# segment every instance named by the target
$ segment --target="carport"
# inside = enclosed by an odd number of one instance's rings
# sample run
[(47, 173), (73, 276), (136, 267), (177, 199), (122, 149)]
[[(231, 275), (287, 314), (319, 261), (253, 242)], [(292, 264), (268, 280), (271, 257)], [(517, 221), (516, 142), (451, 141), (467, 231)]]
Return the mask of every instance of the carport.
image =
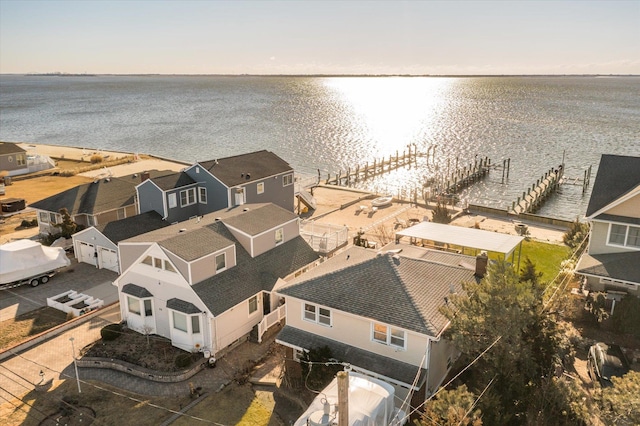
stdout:
[(464, 254), (478, 255), (482, 251), (502, 254), (504, 260), (510, 259), (511, 264), (515, 264), (517, 250), (517, 266), (519, 270), (523, 237), (476, 229), (429, 222), (422, 222), (396, 233), (395, 239), (397, 244), (402, 238), (408, 237), (411, 244), (422, 245), (444, 250), (452, 251), (451, 246), (460, 247), (463, 253), (467, 248), (471, 253)]

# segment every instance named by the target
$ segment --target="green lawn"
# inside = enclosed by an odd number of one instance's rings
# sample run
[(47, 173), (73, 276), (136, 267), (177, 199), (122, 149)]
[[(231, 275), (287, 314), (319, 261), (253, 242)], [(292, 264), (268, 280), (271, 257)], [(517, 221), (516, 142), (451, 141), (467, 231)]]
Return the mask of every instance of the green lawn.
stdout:
[(569, 257), (570, 251), (569, 247), (562, 245), (552, 244), (534, 241), (529, 241), (525, 240), (522, 244), (522, 251), (520, 265), (522, 267), (527, 256), (534, 264), (537, 271), (543, 273), (542, 280), (548, 282), (555, 278), (560, 268), (561, 262)]

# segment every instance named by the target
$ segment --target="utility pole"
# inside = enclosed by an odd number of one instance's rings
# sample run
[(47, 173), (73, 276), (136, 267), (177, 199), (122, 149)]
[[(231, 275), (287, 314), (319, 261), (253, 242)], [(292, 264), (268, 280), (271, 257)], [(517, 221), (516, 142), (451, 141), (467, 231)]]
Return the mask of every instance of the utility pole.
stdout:
[(77, 363), (75, 350), (74, 343), (74, 337), (70, 337), (69, 340), (71, 341), (72, 347), (73, 362), (74, 364), (76, 378), (77, 382), (78, 392), (81, 393), (80, 381), (79, 379)]
[(349, 426), (349, 404), (348, 400), (349, 386), (349, 375), (348, 371), (341, 371), (337, 373), (338, 395), (338, 426)]

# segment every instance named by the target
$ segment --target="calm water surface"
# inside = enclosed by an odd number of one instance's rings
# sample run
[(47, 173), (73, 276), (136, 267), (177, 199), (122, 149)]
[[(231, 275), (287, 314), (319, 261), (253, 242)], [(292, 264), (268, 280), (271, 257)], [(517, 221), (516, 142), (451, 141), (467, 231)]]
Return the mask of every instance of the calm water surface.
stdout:
[[(435, 161), (428, 164), (423, 160), (410, 170), (401, 170), (361, 185), (365, 188), (395, 194), (422, 186), (426, 179), (452, 170), (456, 161), (462, 166), (487, 155), (496, 164), (511, 158), (510, 178), (502, 184), (502, 171), (494, 170), (486, 180), (460, 194), (464, 200), (503, 209), (545, 172), (565, 160), (567, 177), (581, 178), (590, 165), (594, 179), (601, 153), (640, 156), (640, 78), (636, 77), (499, 77), (479, 78), (391, 77), (257, 77), (119, 76), (73, 77), (0, 75), (0, 140), (52, 144), (147, 153), (188, 161), (206, 160), (263, 149), (272, 150), (290, 163), (299, 172), (316, 175), (318, 168), (323, 176), (403, 150), (413, 143), (422, 152), (435, 145)], [(583, 195), (581, 186), (565, 185), (561, 194), (552, 198), (539, 213), (569, 220), (585, 213), (589, 193)]]

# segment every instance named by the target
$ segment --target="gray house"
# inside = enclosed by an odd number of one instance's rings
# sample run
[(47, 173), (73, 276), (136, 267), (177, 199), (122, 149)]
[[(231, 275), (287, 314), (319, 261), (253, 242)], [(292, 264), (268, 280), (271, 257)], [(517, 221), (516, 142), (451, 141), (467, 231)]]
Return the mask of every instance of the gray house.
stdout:
[(187, 168), (181, 172), (146, 180), (136, 187), (141, 213), (152, 210), (156, 211), (171, 224), (223, 209), (250, 203), (272, 203), (293, 212), (294, 199), (293, 170), (289, 164), (270, 151), (263, 150), (256, 152), (203, 162), (199, 162)]
[(122, 319), (134, 330), (160, 335), (170, 339), (173, 345), (188, 351), (201, 351), (218, 356), (235, 343), (246, 338), (256, 326), (275, 323), (264, 319), (280, 315), (279, 300), (271, 295), (277, 281), (286, 280), (315, 262), (319, 262), (319, 257), (299, 234), (299, 219), (294, 213), (269, 203), (235, 207), (185, 221), (122, 241), (118, 244), (121, 274), (113, 283), (118, 287)]
[(609, 155), (602, 155), (585, 218), (592, 224), (587, 252), (583, 254), (576, 268), (576, 273), (584, 275), (588, 289), (594, 291), (606, 291), (609, 299), (618, 300), (626, 293), (640, 297), (640, 157)]
[(0, 142), (0, 171), (7, 171), (9, 176), (28, 172), (26, 152), (24, 149), (13, 143), (5, 142)]

